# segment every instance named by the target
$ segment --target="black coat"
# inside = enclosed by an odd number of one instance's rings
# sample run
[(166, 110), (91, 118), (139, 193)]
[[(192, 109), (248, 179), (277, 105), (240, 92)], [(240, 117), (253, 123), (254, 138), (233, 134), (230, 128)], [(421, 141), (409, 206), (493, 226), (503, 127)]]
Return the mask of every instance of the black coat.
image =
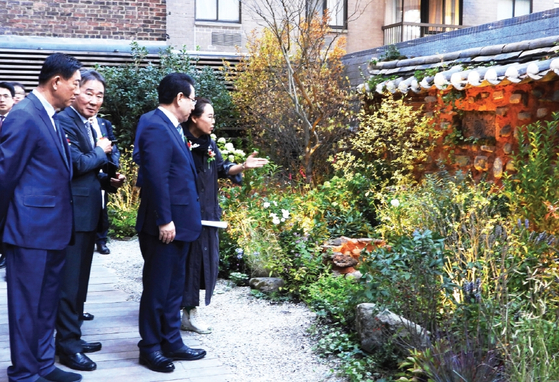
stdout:
[[(202, 232), (199, 238), (191, 244), (190, 250), (187, 258), (185, 288), (183, 296), (183, 306), (199, 306), (199, 289), (205, 289), (205, 304), (209, 305), (217, 281), (219, 268), (219, 241), (217, 228), (203, 226)], [(218, 178), (229, 178), (238, 183), (241, 175), (233, 177), (228, 175), (229, 168), (236, 164), (223, 159), (221, 154), (215, 142), (211, 140), (210, 147), (216, 153), (215, 160), (208, 161), (209, 157), (207, 153), (201, 155), (193, 150), (193, 156), (197, 155), (202, 157), (203, 166), (198, 170), (197, 186), (199, 194), (202, 220), (220, 221), (222, 211), (218, 203)]]

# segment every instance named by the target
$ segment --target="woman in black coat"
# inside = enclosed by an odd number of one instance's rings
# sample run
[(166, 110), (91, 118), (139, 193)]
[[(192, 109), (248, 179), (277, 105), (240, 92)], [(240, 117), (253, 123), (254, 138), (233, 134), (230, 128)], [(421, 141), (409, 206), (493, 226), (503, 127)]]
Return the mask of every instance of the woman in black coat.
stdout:
[[(214, 110), (209, 100), (197, 96), (195, 108), (184, 126), (186, 142), (192, 152), (198, 175), (197, 184), (201, 209), (202, 220), (219, 221), (221, 217), (221, 209), (218, 203), (218, 178), (228, 178), (239, 185), (242, 180), (241, 174), (244, 170), (261, 167), (269, 162), (265, 159), (255, 157), (256, 152), (250, 155), (243, 164), (237, 164), (224, 160), (215, 142), (210, 138), (215, 122)], [(210, 333), (211, 329), (200, 319), (199, 304), (200, 289), (205, 289), (205, 304), (209, 305), (217, 280), (219, 264), (219, 245), (218, 228), (204, 225), (200, 237), (191, 244), (186, 265), (186, 278), (182, 304), (183, 312), (181, 329), (188, 330), (203, 334)]]

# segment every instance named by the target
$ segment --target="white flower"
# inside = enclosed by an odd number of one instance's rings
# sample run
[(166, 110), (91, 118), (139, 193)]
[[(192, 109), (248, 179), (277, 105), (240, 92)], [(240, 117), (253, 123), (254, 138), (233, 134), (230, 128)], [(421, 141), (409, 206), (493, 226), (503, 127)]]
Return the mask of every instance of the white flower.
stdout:
[(392, 206), (397, 207), (401, 204), (400, 203), (398, 199), (392, 199), (390, 203), (391, 203)]
[(221, 144), (225, 144), (226, 143), (226, 139), (222, 137), (221, 137), (216, 141)]
[(269, 216), (275, 219), (277, 218), (277, 215), (274, 213), (270, 213), (270, 215)]
[(269, 208), (270, 207), (270, 203), (268, 202), (264, 202), (263, 207), (265, 208)]
[(217, 137), (216, 135), (212, 133), (213, 134), (210, 134), (211, 139), (215, 141)]
[(272, 221), (274, 225), (280, 224), (280, 220), (276, 217), (274, 217)]
[(285, 218), (281, 218), (281, 222), (285, 222)]
[(236, 149), (234, 153), (236, 155), (242, 156), (244, 157), (246, 155), (244, 151), (240, 149)]
[(277, 206), (277, 202), (275, 201), (273, 201), (273, 203), (276, 207)]
[(231, 152), (234, 152), (235, 150), (233, 143), (229, 143), (231, 142), (225, 144), (225, 149)]
[(282, 211), (282, 214), (283, 218), (287, 219), (289, 216), (289, 211), (284, 209), (280, 210)]
[(230, 155), (229, 154), (228, 159), (230, 162), (234, 162), (235, 158), (234, 155)]
[(227, 150), (222, 150), (220, 151), (223, 157), (224, 156), (225, 156), (229, 154), (229, 151)]

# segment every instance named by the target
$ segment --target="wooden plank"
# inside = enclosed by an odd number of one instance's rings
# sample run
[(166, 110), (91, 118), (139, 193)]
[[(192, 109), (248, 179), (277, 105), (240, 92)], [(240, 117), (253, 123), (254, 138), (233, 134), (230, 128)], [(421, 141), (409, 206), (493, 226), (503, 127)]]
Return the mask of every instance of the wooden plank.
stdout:
[[(138, 317), (139, 303), (126, 300), (129, 294), (114, 288), (119, 279), (115, 272), (105, 267), (103, 256), (94, 256), (86, 309), (95, 316), (94, 321), (85, 321), (82, 327), (83, 339), (87, 341), (100, 341), (103, 345), (102, 351), (88, 355), (98, 364), (97, 370), (90, 372), (81, 372), (84, 382), (95, 381), (142, 382), (177, 381), (188, 382), (226, 382), (232, 379), (231, 371), (214, 355), (210, 354), (202, 360), (192, 361), (176, 361), (174, 373), (156, 373), (142, 366), (138, 363), (139, 353), (137, 344), (140, 339), (138, 331)], [(10, 358), (8, 328), (6, 286), (4, 279), (5, 270), (0, 270), (0, 382), (8, 382), (6, 370), (11, 364)], [(194, 333), (184, 332), (182, 335), (185, 345), (196, 348), (201, 346)], [(72, 370), (57, 363), (56, 366), (68, 371)]]

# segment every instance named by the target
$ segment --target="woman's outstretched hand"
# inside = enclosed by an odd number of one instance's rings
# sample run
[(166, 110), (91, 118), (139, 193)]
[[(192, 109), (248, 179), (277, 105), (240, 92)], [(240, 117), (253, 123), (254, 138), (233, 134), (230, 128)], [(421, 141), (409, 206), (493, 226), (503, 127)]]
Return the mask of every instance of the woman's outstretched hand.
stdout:
[(267, 164), (268, 164), (268, 160), (265, 158), (259, 158), (255, 156), (259, 153), (255, 151), (250, 155), (248, 156), (246, 160), (243, 168), (246, 169), (260, 168)]

